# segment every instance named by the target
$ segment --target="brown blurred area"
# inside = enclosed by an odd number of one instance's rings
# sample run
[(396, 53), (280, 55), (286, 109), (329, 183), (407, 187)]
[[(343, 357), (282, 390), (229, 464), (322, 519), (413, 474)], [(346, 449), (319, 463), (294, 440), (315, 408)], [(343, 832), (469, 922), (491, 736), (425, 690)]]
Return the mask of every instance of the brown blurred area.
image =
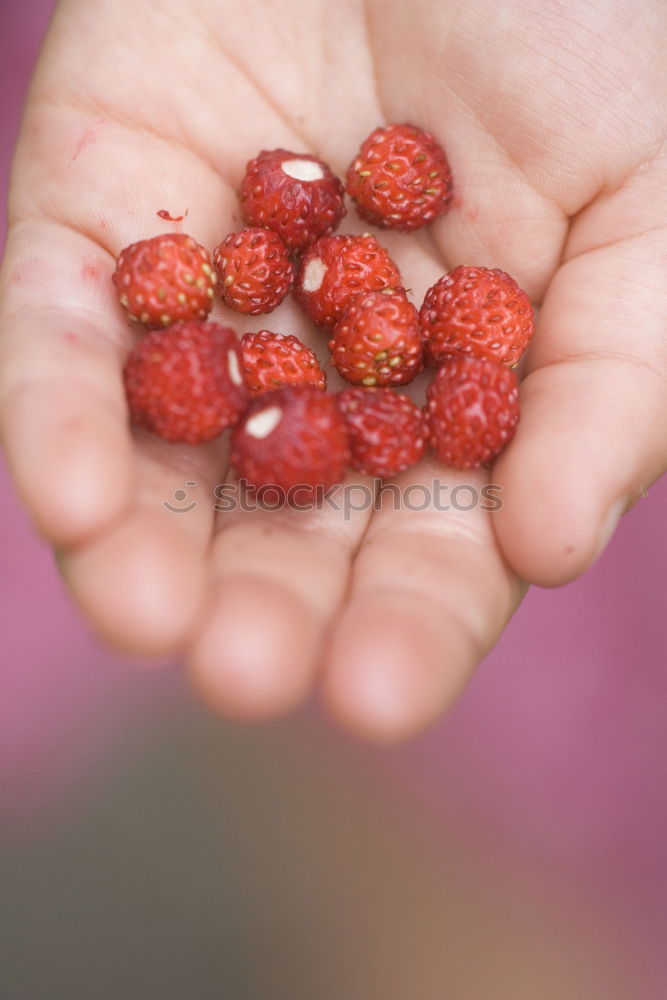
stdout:
[(561, 890), (527, 859), (518, 871), (474, 844), (454, 818), (433, 814), (412, 789), (392, 786), (392, 752), (354, 747), (322, 729), (310, 716), (257, 730), (226, 725), (182, 704), (133, 735), (82, 796), (61, 803), (59, 814), (5, 839), (0, 850), (0, 997), (4, 1000), (173, 1000), (214, 998), (316, 1000), (642, 1000), (653, 997), (650, 984), (637, 982), (638, 962), (610, 938), (602, 916)]

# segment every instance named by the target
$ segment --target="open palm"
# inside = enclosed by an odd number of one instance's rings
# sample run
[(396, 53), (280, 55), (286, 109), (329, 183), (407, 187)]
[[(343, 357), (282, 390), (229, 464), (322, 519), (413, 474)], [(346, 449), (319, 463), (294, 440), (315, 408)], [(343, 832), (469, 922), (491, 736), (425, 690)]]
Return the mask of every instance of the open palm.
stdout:
[[(4, 445), (20, 492), (44, 535), (55, 544), (70, 589), (102, 635), (124, 649), (148, 654), (185, 649), (195, 682), (222, 711), (246, 717), (272, 714), (301, 699), (317, 675), (334, 713), (359, 731), (394, 738), (424, 726), (450, 701), (501, 631), (529, 582), (557, 585), (581, 573), (604, 547), (621, 513), (667, 466), (666, 360), (667, 138), (667, 19), (661, 6), (597, 0), (575, 6), (552, 0), (445, 2), (232, 0), (64, 0), (56, 16), (34, 81), (13, 172), (9, 235), (1, 285), (0, 414)], [(408, 121), (432, 131), (448, 151), (456, 194), (450, 214), (417, 235), (378, 234), (398, 263), (416, 301), (443, 272), (463, 262), (502, 267), (514, 276), (541, 310), (522, 385), (522, 418), (516, 438), (491, 472), (457, 473), (430, 459), (397, 478), (399, 486), (440, 484), (442, 501), (457, 483), (479, 489), (490, 477), (503, 509), (396, 509), (391, 495), (380, 510), (216, 514), (214, 489), (227, 475), (224, 445), (174, 446), (128, 428), (120, 368), (134, 338), (114, 298), (110, 277), (120, 248), (163, 231), (185, 230), (210, 249), (241, 222), (235, 191), (246, 161), (264, 147), (316, 152), (340, 175), (367, 133), (379, 124)], [(326, 357), (326, 339), (289, 303), (253, 324), (217, 306), (214, 314), (242, 332), (265, 327), (296, 334)], [(196, 506), (180, 514), (164, 505), (175, 497)], [(340, 231), (364, 231), (351, 212)], [(161, 220), (158, 210), (188, 217), (178, 223)]]

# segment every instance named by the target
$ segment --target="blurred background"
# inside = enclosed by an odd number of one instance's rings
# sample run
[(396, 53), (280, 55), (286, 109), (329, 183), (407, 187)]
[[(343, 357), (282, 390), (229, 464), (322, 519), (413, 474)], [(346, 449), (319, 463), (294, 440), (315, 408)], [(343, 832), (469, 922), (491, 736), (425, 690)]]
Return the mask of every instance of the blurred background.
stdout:
[[(451, 715), (411, 745), (389, 750), (363, 746), (336, 732), (314, 707), (280, 723), (245, 729), (211, 717), (184, 688), (177, 663), (150, 671), (101, 649), (70, 607), (48, 549), (35, 538), (0, 465), (0, 1000), (174, 1000), (186, 997), (400, 1000), (663, 1000), (667, 993), (667, 589), (664, 582), (667, 482), (659, 483), (624, 520), (607, 553), (585, 578), (557, 592), (533, 591)], [(0, 186), (5, 185), (27, 81), (52, 5), (48, 0), (3, 0), (0, 9)]]

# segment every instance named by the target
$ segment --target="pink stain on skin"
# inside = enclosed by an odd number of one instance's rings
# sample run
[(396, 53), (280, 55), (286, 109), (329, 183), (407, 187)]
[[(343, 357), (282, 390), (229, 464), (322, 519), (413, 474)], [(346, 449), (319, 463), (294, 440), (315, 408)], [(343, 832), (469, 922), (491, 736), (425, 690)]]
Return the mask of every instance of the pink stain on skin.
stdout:
[(81, 275), (84, 281), (90, 281), (94, 282), (99, 280), (101, 276), (99, 266), (95, 260), (87, 259), (83, 261), (81, 269)]
[(100, 119), (96, 125), (90, 125), (86, 126), (81, 134), (74, 151), (70, 162), (72, 163), (76, 161), (85, 149), (96, 141), (98, 137), (99, 127), (104, 124), (104, 119)]
[(76, 146), (72, 157), (71, 162), (75, 162), (81, 154), (85, 148), (95, 140), (95, 133), (93, 127), (86, 127), (83, 132)]
[(15, 266), (10, 272), (8, 281), (11, 285), (32, 284), (39, 284), (43, 283), (48, 266), (46, 262), (40, 259), (33, 259), (29, 260), (25, 260)]

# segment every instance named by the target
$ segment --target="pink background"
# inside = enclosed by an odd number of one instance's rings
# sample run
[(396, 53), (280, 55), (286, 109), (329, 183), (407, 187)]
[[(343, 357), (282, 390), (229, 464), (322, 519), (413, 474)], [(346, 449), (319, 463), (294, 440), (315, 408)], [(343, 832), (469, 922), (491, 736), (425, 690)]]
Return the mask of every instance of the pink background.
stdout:
[[(667, 482), (663, 480), (622, 522), (618, 534), (597, 566), (583, 579), (556, 592), (532, 591), (500, 642), (450, 717), (412, 746), (385, 754), (376, 772), (398, 802), (406, 794), (435, 816), (446, 811), (509, 864), (533, 865), (597, 897), (619, 927), (631, 924), (654, 959), (659, 957), (667, 921), (667, 798), (664, 790), (667, 752), (667, 596), (665, 578)], [(2, 559), (0, 594), (0, 806), (7, 824), (39, 824), (65, 793), (84, 795), (123, 734), (141, 725), (165, 704), (165, 688), (187, 705), (169, 670), (166, 678), (140, 670), (99, 647), (70, 606), (47, 548), (35, 538), (4, 473), (0, 470), (0, 532)], [(4, 0), (0, 14), (0, 182), (3, 188), (28, 76), (51, 4), (42, 0)], [(321, 723), (308, 728), (308, 738), (328, 744), (330, 753), (378, 761), (374, 751), (350, 746)]]

